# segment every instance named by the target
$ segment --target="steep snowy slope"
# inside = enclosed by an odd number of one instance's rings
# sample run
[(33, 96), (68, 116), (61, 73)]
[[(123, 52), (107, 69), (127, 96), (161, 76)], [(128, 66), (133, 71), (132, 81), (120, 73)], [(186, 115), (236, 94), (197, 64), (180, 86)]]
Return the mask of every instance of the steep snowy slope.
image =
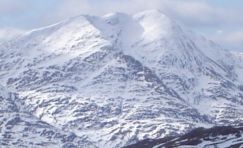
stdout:
[(7, 91), (4, 87), (0, 86), (0, 114), (1, 112), (0, 119), (0, 147), (9, 147), (13, 148), (26, 147), (58, 147), (56, 148), (63, 147), (63, 148), (70, 147), (96, 147), (92, 143), (88, 141), (88, 137), (82, 136), (84, 137), (79, 137), (72, 133), (65, 132), (50, 125), (42, 121), (30, 114), (21, 109), (21, 104), (15, 104), (19, 102), (18, 97), (14, 94)]
[(236, 68), (238, 62), (232, 54), (222, 49), (216, 44), (185, 29), (157, 10), (152, 10), (139, 13), (133, 16), (120, 13), (109, 14), (102, 17), (90, 16), (78, 16), (50, 26), (32, 31), (10, 42), (5, 43), (0, 46), (0, 80), (7, 87), (20, 95), (21, 101), (26, 110), (43, 121), (62, 130), (69, 131), (81, 136), (86, 135), (95, 143), (101, 147), (120, 147), (142, 139), (151, 138), (160, 138), (165, 136), (178, 134), (199, 126), (211, 126), (219, 124), (228, 124), (241, 122), (243, 118), (243, 101), (243, 93)]
[[(239, 52), (233, 52), (232, 54), (235, 56), (237, 63), (235, 67), (236, 67), (236, 72), (238, 75), (238, 79), (240, 82), (242, 84), (242, 82), (243, 84), (243, 53)], [(242, 85), (240, 86), (240, 87), (243, 91), (243, 85)]]

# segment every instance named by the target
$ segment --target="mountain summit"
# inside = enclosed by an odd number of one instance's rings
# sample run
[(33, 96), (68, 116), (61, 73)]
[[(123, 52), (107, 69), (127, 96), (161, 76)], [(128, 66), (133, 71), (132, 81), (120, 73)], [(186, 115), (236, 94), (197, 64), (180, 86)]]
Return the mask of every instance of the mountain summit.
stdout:
[(121, 147), (143, 139), (152, 138), (161, 138), (168, 135), (176, 135), (197, 127), (209, 127), (222, 124), (236, 124), (243, 121), (243, 80), (239, 71), (243, 71), (236, 57), (213, 42), (186, 29), (159, 11), (151, 10), (132, 15), (118, 13), (108, 14), (101, 17), (84, 15), (71, 18), (50, 26), (31, 31), (11, 41), (0, 45), (0, 79), (2, 84), (19, 95), (20, 100), (25, 111), (35, 116), (40, 120), (56, 128), (73, 133), (80, 137), (86, 137), (88, 141), (99, 147)]

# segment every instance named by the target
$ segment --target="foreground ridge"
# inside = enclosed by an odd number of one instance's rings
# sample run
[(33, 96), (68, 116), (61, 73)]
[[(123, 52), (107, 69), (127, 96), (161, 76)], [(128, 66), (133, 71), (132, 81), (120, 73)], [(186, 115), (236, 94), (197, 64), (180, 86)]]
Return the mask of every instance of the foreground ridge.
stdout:
[(126, 148), (154, 148), (185, 147), (195, 147), (199, 148), (210, 147), (218, 147), (227, 148), (225, 147), (237, 148), (241, 147), (243, 144), (243, 137), (242, 135), (243, 131), (243, 127), (241, 126), (217, 126), (219, 127), (208, 128), (210, 129), (201, 128), (197, 128), (186, 134), (178, 136), (167, 137), (159, 139), (152, 139), (144, 140), (135, 144), (129, 146), (123, 147)]

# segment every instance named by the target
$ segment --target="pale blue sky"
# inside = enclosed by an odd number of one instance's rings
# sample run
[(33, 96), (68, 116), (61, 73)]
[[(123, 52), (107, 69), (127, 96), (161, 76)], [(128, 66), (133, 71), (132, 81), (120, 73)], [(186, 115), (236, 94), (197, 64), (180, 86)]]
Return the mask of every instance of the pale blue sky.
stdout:
[(222, 43), (225, 47), (237, 50), (243, 50), (243, 0), (148, 0), (75, 0), (0, 0), (0, 37), (6, 35), (6, 32), (27, 30), (51, 24), (66, 18), (82, 14), (102, 15), (111, 12), (116, 11), (128, 13), (134, 13), (148, 9), (159, 9), (161, 10), (171, 17), (178, 20), (190, 28), (199, 32), (212, 39)]

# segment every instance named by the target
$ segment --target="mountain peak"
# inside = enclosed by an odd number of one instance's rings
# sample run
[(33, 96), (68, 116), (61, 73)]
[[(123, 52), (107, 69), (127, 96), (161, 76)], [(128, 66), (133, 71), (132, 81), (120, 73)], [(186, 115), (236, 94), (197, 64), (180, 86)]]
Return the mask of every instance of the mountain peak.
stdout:
[(148, 11), (141, 12), (134, 15), (134, 16), (140, 23), (143, 28), (145, 28), (144, 35), (147, 39), (152, 40), (171, 37), (175, 32), (177, 28), (178, 31), (178, 27), (177, 23), (170, 18), (164, 14), (159, 10), (146, 10)]

